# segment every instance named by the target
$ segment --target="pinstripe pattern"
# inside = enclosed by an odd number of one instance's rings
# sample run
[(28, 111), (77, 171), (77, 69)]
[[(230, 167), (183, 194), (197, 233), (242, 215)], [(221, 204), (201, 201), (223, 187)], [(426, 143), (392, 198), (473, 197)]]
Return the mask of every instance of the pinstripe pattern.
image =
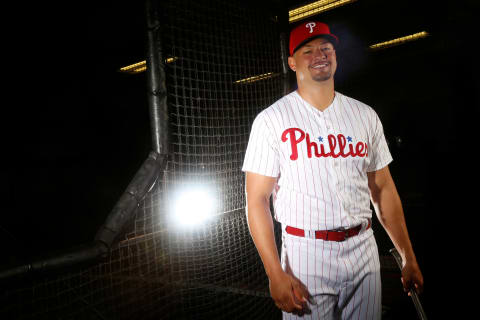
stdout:
[[(302, 229), (323, 230), (357, 226), (371, 217), (370, 199), (367, 181), (367, 172), (380, 169), (389, 164), (392, 160), (383, 132), (382, 124), (374, 110), (361, 102), (336, 92), (334, 101), (323, 113), (307, 103), (295, 91), (281, 99), (258, 115), (253, 124), (242, 170), (249, 171), (272, 177), (278, 177), (279, 192), (274, 196), (275, 217), (279, 222)], [(340, 146), (343, 142), (343, 153)]]
[[(328, 230), (363, 225), (363, 230), (359, 235), (340, 242), (317, 240), (293, 236), (283, 233), (282, 266), (302, 281), (314, 297), (317, 304), (310, 306), (312, 313), (304, 315), (301, 319), (381, 319), (381, 289), (378, 251), (372, 229), (365, 230), (371, 215), (367, 172), (381, 169), (392, 161), (384, 135), (381, 122), (373, 109), (358, 101), (336, 92), (333, 103), (322, 112), (310, 105), (296, 92), (292, 92), (259, 114), (253, 124), (242, 170), (278, 178), (279, 189), (274, 190), (275, 217), (282, 225), (284, 231), (286, 225), (309, 230)], [(298, 319), (295, 315), (283, 313), (284, 319)]]
[[(301, 317), (283, 312), (283, 319), (381, 319), (381, 291), (380, 268), (377, 245), (373, 236), (373, 232), (370, 228), (357, 236), (350, 238), (344, 242), (337, 242), (309, 239), (283, 234), (282, 263), (284, 270), (288, 270), (307, 286), (316, 303), (308, 305), (312, 312)], [(309, 254), (309, 252), (317, 252), (317, 255)], [(323, 249), (317, 251), (319, 247)]]

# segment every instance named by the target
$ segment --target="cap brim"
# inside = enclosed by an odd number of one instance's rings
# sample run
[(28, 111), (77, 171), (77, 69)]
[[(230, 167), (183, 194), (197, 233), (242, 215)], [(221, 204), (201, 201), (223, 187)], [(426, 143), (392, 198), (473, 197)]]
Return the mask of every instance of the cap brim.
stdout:
[(306, 39), (299, 44), (297, 46), (293, 51), (292, 54), (293, 55), (296, 51), (309, 42), (317, 38), (322, 38), (322, 37), (327, 39), (335, 46), (337, 46), (339, 41), (337, 37), (333, 35), (329, 34), (318, 34)]

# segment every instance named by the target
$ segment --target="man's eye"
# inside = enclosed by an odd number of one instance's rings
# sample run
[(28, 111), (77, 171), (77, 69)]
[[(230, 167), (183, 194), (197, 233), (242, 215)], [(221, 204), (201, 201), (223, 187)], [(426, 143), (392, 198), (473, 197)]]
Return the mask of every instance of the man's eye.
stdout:
[(306, 51), (304, 51), (304, 54), (308, 54), (312, 52), (309, 50)]

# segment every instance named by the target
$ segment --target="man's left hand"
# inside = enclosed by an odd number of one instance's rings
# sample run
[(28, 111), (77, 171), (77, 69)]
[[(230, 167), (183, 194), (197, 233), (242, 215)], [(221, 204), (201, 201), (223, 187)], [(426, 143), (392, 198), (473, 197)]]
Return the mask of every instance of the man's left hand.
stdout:
[(401, 279), (405, 292), (409, 292), (412, 288), (419, 294), (423, 292), (424, 281), (423, 276), (421, 272), (417, 262), (407, 262), (402, 269), (402, 277)]

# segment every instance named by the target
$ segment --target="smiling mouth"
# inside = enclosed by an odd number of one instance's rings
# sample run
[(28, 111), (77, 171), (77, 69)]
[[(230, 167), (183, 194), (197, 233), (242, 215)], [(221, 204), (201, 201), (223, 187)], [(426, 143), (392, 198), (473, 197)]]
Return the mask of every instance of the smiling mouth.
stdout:
[(320, 69), (328, 66), (328, 63), (324, 63), (320, 64), (317, 64), (313, 66), (310, 67), (313, 69)]

